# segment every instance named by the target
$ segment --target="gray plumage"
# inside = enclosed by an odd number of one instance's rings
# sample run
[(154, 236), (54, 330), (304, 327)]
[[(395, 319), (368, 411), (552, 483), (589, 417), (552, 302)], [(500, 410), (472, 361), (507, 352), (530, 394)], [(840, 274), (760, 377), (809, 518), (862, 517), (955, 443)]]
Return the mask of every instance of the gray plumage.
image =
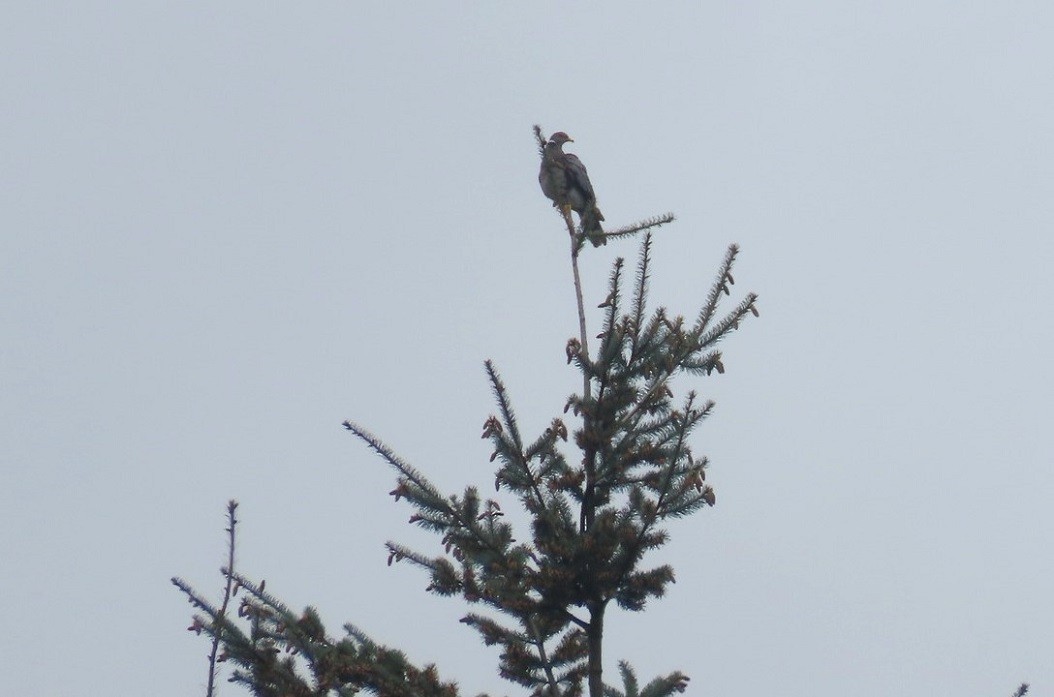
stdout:
[(569, 208), (579, 214), (582, 230), (595, 247), (606, 244), (606, 238), (599, 222), (605, 219), (597, 207), (595, 195), (585, 167), (575, 154), (562, 152), (564, 143), (573, 141), (565, 132), (555, 132), (545, 146), (539, 176), (539, 180), (543, 193), (553, 201), (553, 205), (565, 210)]

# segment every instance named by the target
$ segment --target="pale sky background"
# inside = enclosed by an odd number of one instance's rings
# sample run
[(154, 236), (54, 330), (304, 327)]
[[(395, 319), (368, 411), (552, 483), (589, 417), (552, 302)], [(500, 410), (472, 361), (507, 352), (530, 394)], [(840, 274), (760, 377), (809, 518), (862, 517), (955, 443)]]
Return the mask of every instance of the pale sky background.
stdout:
[[(1054, 241), (1054, 3), (883, 2), (502, 3), (7, 3), (0, 12), (0, 216), (0, 664), (0, 693), (30, 697), (142, 693), (165, 697), (203, 694), (207, 642), (185, 631), (191, 611), (169, 576), (218, 594), (226, 499), (242, 502), (239, 566), (295, 608), (316, 604), (334, 634), (349, 620), (461, 682), (464, 693), (521, 694), (496, 676), (496, 652), (458, 621), (466, 606), (425, 594), (426, 576), (408, 565), (384, 566), (386, 538), (434, 551), (434, 538), (405, 525), (411, 509), (388, 498), (394, 475), (339, 425), (347, 417), (369, 426), (448, 491), (493, 481), (480, 426), (493, 409), (481, 362), (496, 360), (527, 430), (543, 429), (578, 383), (563, 346), (577, 332), (565, 237), (538, 185), (532, 123), (571, 134), (613, 226), (672, 210), (680, 220), (657, 235), (653, 303), (693, 314), (729, 241), (742, 244), (735, 297), (756, 290), (762, 314), (725, 345), (727, 374), (693, 382), (719, 405), (693, 446), (710, 456), (719, 505), (671, 527), (678, 583), (643, 615), (609, 614), (606, 677), (627, 657), (644, 679), (680, 668), (692, 676), (689, 695), (766, 697), (1006, 696), (1024, 679), (1038, 696), (1054, 694), (1054, 440), (1050, 420)], [(588, 301), (599, 303), (612, 259), (638, 253), (634, 242), (584, 253)]]

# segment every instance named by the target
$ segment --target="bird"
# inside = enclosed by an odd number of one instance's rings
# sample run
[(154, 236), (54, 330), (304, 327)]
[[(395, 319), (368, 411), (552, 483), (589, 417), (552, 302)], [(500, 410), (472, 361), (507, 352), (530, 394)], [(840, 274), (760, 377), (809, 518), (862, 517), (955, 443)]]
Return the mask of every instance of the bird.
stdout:
[(565, 133), (561, 131), (552, 134), (544, 148), (538, 181), (545, 196), (553, 201), (553, 205), (560, 208), (563, 213), (568, 214), (569, 210), (573, 210), (579, 214), (582, 230), (595, 248), (607, 243), (606, 237), (600, 224), (605, 218), (596, 205), (596, 197), (585, 167), (576, 155), (562, 151), (564, 143), (575, 142)]

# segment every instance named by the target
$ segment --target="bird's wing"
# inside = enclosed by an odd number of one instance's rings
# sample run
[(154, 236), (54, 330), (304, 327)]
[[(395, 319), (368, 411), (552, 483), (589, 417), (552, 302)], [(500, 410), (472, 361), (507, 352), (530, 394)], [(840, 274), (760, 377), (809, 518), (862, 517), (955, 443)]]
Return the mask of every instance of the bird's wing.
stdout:
[(567, 175), (569, 187), (578, 188), (586, 196), (589, 201), (595, 201), (595, 195), (585, 167), (578, 157), (573, 154), (567, 153), (565, 156), (565, 171)]

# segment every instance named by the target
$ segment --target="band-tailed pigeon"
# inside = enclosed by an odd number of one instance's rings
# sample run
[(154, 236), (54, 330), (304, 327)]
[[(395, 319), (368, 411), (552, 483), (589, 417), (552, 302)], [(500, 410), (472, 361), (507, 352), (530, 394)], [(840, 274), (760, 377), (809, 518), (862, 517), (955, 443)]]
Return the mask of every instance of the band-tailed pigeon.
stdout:
[(563, 153), (563, 143), (574, 142), (565, 132), (555, 132), (545, 146), (539, 176), (539, 180), (543, 193), (553, 201), (553, 205), (559, 207), (566, 212), (568, 208), (578, 213), (583, 231), (595, 247), (607, 243), (600, 222), (605, 218), (596, 206), (596, 198), (585, 167), (575, 154)]

